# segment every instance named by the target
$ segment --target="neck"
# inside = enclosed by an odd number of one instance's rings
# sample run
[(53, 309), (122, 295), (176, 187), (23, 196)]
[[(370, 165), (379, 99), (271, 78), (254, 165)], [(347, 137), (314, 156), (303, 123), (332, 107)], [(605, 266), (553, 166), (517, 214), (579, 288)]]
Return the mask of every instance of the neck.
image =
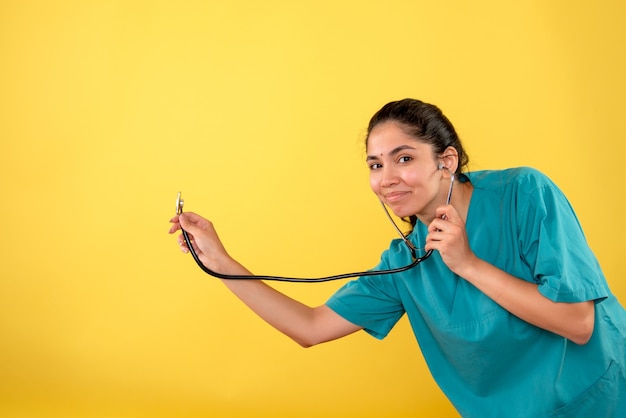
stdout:
[(473, 190), (473, 185), (468, 181), (462, 182), (457, 179), (453, 180), (452, 187), (442, 187), (441, 197), (440, 202), (435, 207), (428, 211), (428, 214), (423, 215), (417, 214), (419, 220), (426, 225), (429, 225), (435, 217), (435, 209), (440, 206), (448, 203), (454, 207), (464, 222), (466, 221), (471, 197)]

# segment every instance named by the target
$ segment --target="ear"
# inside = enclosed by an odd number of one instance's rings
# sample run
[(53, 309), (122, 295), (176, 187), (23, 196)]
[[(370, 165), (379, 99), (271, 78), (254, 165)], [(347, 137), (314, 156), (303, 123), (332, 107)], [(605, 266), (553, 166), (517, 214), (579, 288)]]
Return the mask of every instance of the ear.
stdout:
[(458, 167), (459, 161), (458, 154), (457, 150), (453, 147), (449, 145), (439, 157), (440, 162), (439, 165), (440, 168), (447, 168), (451, 173), (455, 173)]

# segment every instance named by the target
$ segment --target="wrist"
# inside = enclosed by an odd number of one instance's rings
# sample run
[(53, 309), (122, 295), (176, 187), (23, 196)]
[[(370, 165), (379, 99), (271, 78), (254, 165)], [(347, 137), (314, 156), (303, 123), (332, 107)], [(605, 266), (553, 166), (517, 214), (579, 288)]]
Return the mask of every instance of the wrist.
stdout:
[(469, 258), (455, 273), (466, 280), (472, 282), (476, 276), (478, 271), (480, 271), (480, 267), (484, 260), (482, 260), (473, 254)]
[(212, 263), (213, 270), (221, 274), (232, 275), (253, 275), (247, 269), (236, 260), (231, 257), (227, 254), (224, 254), (222, 257), (214, 259)]

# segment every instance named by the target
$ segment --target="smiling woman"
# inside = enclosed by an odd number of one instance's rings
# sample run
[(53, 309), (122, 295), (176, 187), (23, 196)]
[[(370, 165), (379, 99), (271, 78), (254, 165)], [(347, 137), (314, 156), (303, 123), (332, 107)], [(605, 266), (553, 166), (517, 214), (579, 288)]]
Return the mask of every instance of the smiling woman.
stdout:
[[(367, 146), (371, 188), (381, 201), (389, 206), (398, 217), (418, 217), (425, 223), (432, 221), (433, 209), (446, 201), (446, 188), (431, 187), (433, 183), (438, 184), (444, 175), (452, 185), (453, 177), (452, 173), (457, 170), (446, 165), (454, 165), (458, 155), (453, 146), (444, 150), (445, 155), (435, 156), (431, 145), (425, 142), (407, 143), (407, 139), (414, 138), (404, 132), (400, 123), (392, 122), (387, 122), (379, 125), (370, 132)], [(465, 188), (468, 184), (461, 184), (460, 188)]]
[[(421, 203), (410, 198), (411, 194), (425, 200), (420, 206), (423, 210), (422, 216), (429, 216), (435, 207), (450, 200), (444, 200), (443, 190), (436, 196), (431, 193), (435, 188), (427, 187), (428, 180), (438, 182), (444, 169), (451, 183), (452, 177), (467, 169), (469, 158), (451, 122), (437, 107), (424, 104), (417, 106), (414, 100), (404, 100), (387, 104), (371, 118), (366, 139), (367, 160), (370, 170), (370, 186), (381, 201), (393, 207), (396, 215), (407, 218), (413, 226), (420, 215), (420, 210), (415, 207), (401, 208), (402, 203)], [(455, 194), (465, 194), (468, 184), (462, 184)], [(403, 187), (397, 187), (398, 176), (403, 176), (402, 181)], [(433, 218), (423, 218), (422, 223), (430, 223)], [(411, 141), (416, 137), (422, 138), (419, 142)]]
[[(463, 417), (486, 417), (589, 416), (618, 417), (626, 408), (626, 312), (613, 295), (567, 199), (553, 182), (537, 170), (526, 168), (473, 172), (462, 170), (468, 158), (453, 128), (437, 107), (411, 98), (385, 104), (371, 119), (366, 141), (372, 191), (400, 217), (409, 217), (414, 228), (408, 238), (414, 247), (425, 241), (425, 250), (434, 251), (432, 258), (415, 269), (399, 272), (391, 279), (375, 274), (361, 277), (344, 285), (323, 305), (311, 308), (258, 281), (222, 280), (225, 285), (260, 317), (302, 346), (309, 347), (363, 330), (382, 340), (405, 313), (435, 380)], [(216, 272), (246, 276), (252, 274), (226, 252), (211, 222), (193, 213), (181, 213), (171, 219), (170, 233), (183, 232), (178, 242), (184, 252), (191, 250), (199, 263)], [(396, 239), (383, 254), (378, 269), (387, 269), (401, 264), (411, 250)], [(530, 405), (525, 395), (529, 388), (556, 388), (533, 391)], [(461, 180), (452, 194), (455, 175)]]
[[(200, 418), (434, 417), (460, 416), (435, 382), (417, 346), (411, 326), (425, 328), (403, 315), (382, 343), (362, 332), (306, 351), (259, 320), (217, 281), (202, 273), (164, 232), (164, 221), (172, 216), (173, 193), (183, 190), (187, 210), (201, 213), (215, 224), (228, 253), (253, 272), (310, 277), (373, 268), (396, 236), (370, 187), (364, 140), (368, 119), (387, 102), (409, 96), (438, 104), (453, 123), (472, 159), (455, 177), (452, 207), (460, 212), (468, 179), (475, 203), (490, 179), (476, 171), (530, 165), (552, 178), (569, 198), (614, 294), (624, 301), (623, 254), (626, 231), (621, 225), (626, 194), (614, 192), (626, 152), (626, 124), (622, 123), (626, 81), (625, 27), (626, 1), (438, 1), (372, 0), (262, 1), (30, 0), (0, 2), (0, 169), (4, 239), (0, 241), (0, 417)], [(464, 299), (472, 285), (454, 277), (440, 264), (454, 252), (442, 247), (412, 272), (410, 284), (425, 287), (410, 294), (418, 301), (454, 300), (421, 313), (458, 347), (473, 346), (481, 334), (454, 341), (454, 331), (476, 329), (475, 316), (496, 317), (500, 309), (482, 301), (483, 293)], [(484, 259), (500, 250), (496, 266), (530, 278), (532, 242), (508, 259), (501, 243), (515, 232), (481, 222), (506, 216), (502, 224), (516, 226), (512, 211), (491, 212), (470, 202), (466, 225), (471, 250)], [(272, 284), (276, 289), (309, 306), (320, 306), (345, 283), (332, 282), (312, 285)], [(559, 293), (553, 277), (576, 277), (578, 266), (543, 260), (553, 269), (536, 278), (545, 294)], [(435, 201), (444, 207), (449, 172), (437, 169), (442, 149), (435, 151), (422, 185), (443, 189)], [(595, 330), (588, 345), (577, 347), (589, 334), (584, 305), (577, 332), (553, 329), (572, 338), (561, 341), (571, 353), (598, 343)], [(416, 247), (425, 247), (428, 232), (413, 214), (410, 224), (394, 219)], [(562, 379), (580, 387), (555, 387), (564, 402), (584, 390), (594, 373)], [(379, 267), (394, 267), (410, 261), (410, 249), (402, 242), (384, 257)], [(389, 297), (405, 276), (390, 275), (380, 282), (389, 286), (375, 296)], [(476, 368), (492, 372), (496, 386), (499, 366), (476, 356)], [(499, 368), (526, 376), (525, 364), (513, 361)], [(431, 245), (446, 243), (439, 234), (455, 232), (439, 224)], [(462, 376), (477, 387), (482, 370)], [(596, 314), (612, 305), (612, 296), (596, 304)], [(529, 406), (542, 387), (524, 390)], [(531, 230), (530, 219), (521, 219), (520, 231)], [(541, 255), (561, 253), (542, 245)], [(530, 195), (520, 198), (530, 213)], [(428, 339), (418, 338), (422, 347), (433, 346)], [(571, 257), (584, 255), (572, 245)], [(386, 330), (367, 324), (378, 335)], [(427, 276), (438, 265), (442, 273)]]

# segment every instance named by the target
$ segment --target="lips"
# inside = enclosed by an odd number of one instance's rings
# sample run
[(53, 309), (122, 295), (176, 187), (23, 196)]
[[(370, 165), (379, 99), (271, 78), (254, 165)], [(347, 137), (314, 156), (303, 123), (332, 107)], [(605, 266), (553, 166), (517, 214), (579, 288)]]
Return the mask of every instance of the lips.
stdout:
[(410, 192), (395, 191), (394, 192), (386, 193), (384, 196), (385, 201), (388, 203), (394, 203), (400, 200), (406, 196)]

